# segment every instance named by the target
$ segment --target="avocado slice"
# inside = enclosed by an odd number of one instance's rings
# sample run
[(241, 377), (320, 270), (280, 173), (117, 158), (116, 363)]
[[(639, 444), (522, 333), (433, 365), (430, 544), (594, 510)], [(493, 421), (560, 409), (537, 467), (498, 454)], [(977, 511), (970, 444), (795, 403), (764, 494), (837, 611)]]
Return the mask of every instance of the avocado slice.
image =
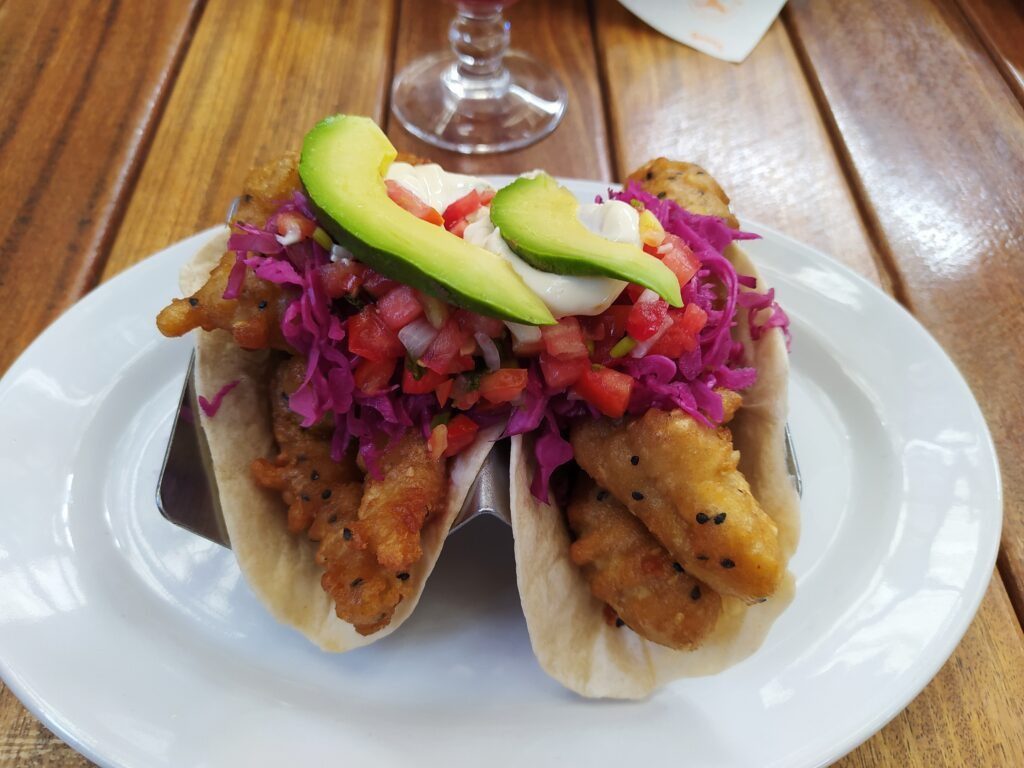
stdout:
[(560, 274), (581, 275), (600, 275), (622, 279), (652, 289), (673, 306), (682, 306), (679, 281), (670, 269), (636, 245), (612, 241), (590, 231), (579, 220), (577, 215), (579, 204), (574, 195), (548, 175), (542, 173), (532, 177), (521, 177), (497, 192), (491, 204), (491, 219), (510, 248), (527, 262), (539, 269)]
[(393, 202), (387, 194), (383, 175), (398, 153), (381, 130), (370, 118), (337, 114), (321, 121), (304, 137), (298, 173), (321, 225), (335, 240), (361, 261), (384, 275), (444, 300), (484, 314), (524, 324), (541, 325), (556, 323), (549, 310), (502, 257), (468, 242), (438, 226), (419, 219)]

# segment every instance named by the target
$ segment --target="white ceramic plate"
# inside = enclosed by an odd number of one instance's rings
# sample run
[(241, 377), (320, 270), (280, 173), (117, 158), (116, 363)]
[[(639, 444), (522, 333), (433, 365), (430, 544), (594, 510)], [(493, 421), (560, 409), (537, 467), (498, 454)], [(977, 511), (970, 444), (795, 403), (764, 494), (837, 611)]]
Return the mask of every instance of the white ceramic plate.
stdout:
[[(112, 766), (267, 766), (316, 764), (449, 766), (604, 765), (812, 766), (834, 760), (875, 732), (915, 696), (949, 657), (973, 616), (991, 575), (1001, 527), (1001, 489), (994, 451), (980, 411), (954, 365), (915, 320), (877, 289), (821, 254), (751, 222), (766, 238), (748, 247), (793, 319), (791, 423), (804, 477), (803, 537), (792, 567), (798, 578), (797, 596), (756, 655), (716, 677), (678, 681), (641, 703), (593, 702), (572, 696), (543, 674), (532, 656), (516, 593), (509, 529), (485, 517), (452, 536), (417, 612), (397, 634), (347, 656), (326, 655), (269, 618), (241, 580), (231, 553), (170, 525), (156, 512), (154, 490), (191, 344), (158, 336), (152, 317), (176, 292), (178, 267), (210, 236), (206, 232), (172, 246), (99, 288), (64, 315), (25, 352), (0, 382), (0, 672), (21, 700), (64, 739), (97, 762)], [(603, 191), (604, 185), (579, 181), (572, 186), (583, 200)]]

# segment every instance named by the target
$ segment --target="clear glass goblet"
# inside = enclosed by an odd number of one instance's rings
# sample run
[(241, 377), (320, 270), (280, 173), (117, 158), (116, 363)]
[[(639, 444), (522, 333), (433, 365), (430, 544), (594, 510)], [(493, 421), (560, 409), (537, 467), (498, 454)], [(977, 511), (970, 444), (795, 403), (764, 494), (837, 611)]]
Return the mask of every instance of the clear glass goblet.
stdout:
[(558, 78), (537, 60), (521, 52), (509, 50), (510, 25), (501, 12), (517, 0), (453, 0), (458, 11), (449, 28), (450, 49), (417, 59), (398, 74), (392, 86), (392, 108), (396, 117), (412, 134), (433, 145), (467, 154), (509, 151), (532, 144), (553, 131), (563, 116), (567, 103), (566, 90)]

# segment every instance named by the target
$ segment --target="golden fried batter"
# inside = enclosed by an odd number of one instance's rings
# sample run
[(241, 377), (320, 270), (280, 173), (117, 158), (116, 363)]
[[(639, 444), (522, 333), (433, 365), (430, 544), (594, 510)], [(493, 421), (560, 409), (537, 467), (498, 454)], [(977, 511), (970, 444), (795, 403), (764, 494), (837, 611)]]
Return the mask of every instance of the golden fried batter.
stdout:
[(627, 177), (627, 181), (638, 181), (644, 190), (661, 198), (668, 197), (690, 212), (722, 218), (731, 228), (738, 228), (739, 224), (729, 208), (729, 198), (716, 181), (699, 165), (659, 157), (639, 168)]
[(594, 596), (608, 604), (626, 625), (648, 640), (676, 649), (694, 649), (714, 629), (721, 611), (721, 597), (685, 572), (642, 524), (608, 492), (597, 487), (589, 477), (580, 473), (567, 512), (568, 522), (576, 538), (570, 549), (571, 560), (581, 568)]
[(306, 362), (294, 356), (281, 362), (272, 378), (270, 390), (274, 434), (280, 453), (273, 462), (260, 458), (251, 464), (254, 477), (259, 486), (279, 491), (288, 507), (288, 530), (296, 535), (304, 532), (312, 541), (320, 541), (315, 560), (326, 570), (320, 583), (334, 601), (337, 615), (367, 636), (388, 624), (395, 608), (410, 591), (407, 573), (381, 566), (373, 549), (356, 540), (352, 530), (357, 521), (363, 494), (363, 480), (352, 451), (339, 463), (330, 458), (331, 425), (325, 422), (303, 430), (296, 416), (287, 408), (287, 398), (302, 382)]
[[(192, 296), (174, 300), (158, 314), (157, 326), (165, 336), (178, 337), (198, 327), (207, 331), (222, 329), (231, 332), (237, 344), (244, 349), (273, 348), (283, 350), (289, 349), (280, 331), (280, 319), (290, 298), (279, 286), (260, 279), (248, 271), (237, 299), (224, 299), (223, 295), (236, 259), (234, 253), (228, 251), (222, 257), (205, 284)], [(289, 153), (271, 163), (254, 169), (247, 178), (234, 220), (262, 227), (271, 214), (300, 187), (297, 169), (298, 155)]]
[(420, 532), (430, 515), (443, 511), (447, 496), (447, 476), (445, 462), (436, 460), (429, 455), (425, 439), (416, 431), (410, 430), (400, 440), (390, 443), (380, 459), (380, 469), (383, 475), (379, 480), (367, 474), (362, 502), (359, 511), (359, 520), (352, 528), (358, 542), (364, 543), (374, 550), (380, 563), (395, 571), (405, 571), (422, 556)]
[[(731, 435), (727, 428), (708, 429), (680, 411), (668, 412), (652, 409), (640, 418), (626, 422), (587, 419), (573, 426), (571, 437), (577, 463), (600, 485), (607, 489), (637, 517), (686, 570), (718, 592), (754, 603), (774, 593), (784, 572), (776, 526), (758, 504), (737, 465), (739, 456), (732, 446)], [(727, 402), (732, 411), (736, 404), (732, 397)]]

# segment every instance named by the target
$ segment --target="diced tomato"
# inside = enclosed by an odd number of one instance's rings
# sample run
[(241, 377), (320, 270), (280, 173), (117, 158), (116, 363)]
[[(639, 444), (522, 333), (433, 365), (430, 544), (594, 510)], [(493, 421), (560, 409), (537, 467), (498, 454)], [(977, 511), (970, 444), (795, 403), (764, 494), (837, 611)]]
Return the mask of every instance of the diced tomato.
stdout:
[(454, 407), (461, 410), (467, 410), (475, 405), (480, 399), (479, 383), (466, 376), (458, 376), (454, 381), (451, 396)]
[(276, 226), (278, 234), (282, 236), (290, 236), (296, 239), (303, 239), (311, 237), (317, 226), (316, 222), (308, 218), (296, 211), (288, 211), (277, 215)]
[(376, 298), (380, 298), (392, 290), (399, 286), (399, 283), (367, 267), (363, 275), (363, 288), (370, 294)]
[(417, 298), (417, 292), (411, 287), (404, 285), (399, 285), (380, 298), (376, 305), (379, 316), (390, 329), (396, 332), (423, 314), (423, 308)]
[(454, 384), (452, 379), (448, 378), (441, 382), (434, 391), (436, 397), (441, 407), (445, 406), (451, 394)]
[(474, 189), (462, 197), (450, 204), (443, 212), (443, 219), (445, 228), (451, 231), (456, 223), (472, 214), (480, 208), (482, 204), (481, 197), (478, 191)]
[(626, 329), (629, 335), (640, 342), (652, 337), (661, 327), (667, 315), (668, 309), (667, 302), (661, 299), (650, 301), (640, 301), (634, 304), (629, 314), (626, 325)]
[(451, 419), (447, 426), (447, 446), (443, 453), (445, 457), (450, 458), (456, 455), (472, 444), (479, 430), (479, 426), (470, 418), (463, 414), (458, 414)]
[(663, 242), (656, 251), (664, 264), (675, 273), (681, 286), (686, 285), (699, 269), (701, 265), (700, 261), (693, 253), (692, 249), (678, 236), (671, 234), (666, 234)]
[(355, 386), (361, 391), (367, 394), (375, 394), (385, 389), (388, 385), (398, 362), (397, 358), (391, 358), (380, 361), (365, 359), (358, 364), (354, 372)]
[(454, 315), (447, 320), (424, 354), (420, 362), (426, 367), (438, 373), (446, 374), (452, 372), (456, 358), (461, 358), (460, 349), (465, 337)]
[(647, 288), (634, 284), (629, 284), (625, 289), (625, 294), (628, 296), (630, 303), (635, 303)]
[(480, 384), (480, 393), (482, 397), (492, 403), (499, 403), (510, 402), (516, 399), (525, 388), (528, 380), (528, 371), (524, 368), (509, 368), (496, 371), (482, 376)]
[(707, 322), (707, 313), (695, 304), (691, 303), (682, 310), (671, 310), (669, 316), (673, 318), (673, 323), (657, 342), (648, 350), (648, 354), (657, 354), (666, 356), (674, 359), (685, 353), (694, 351), (699, 343), (698, 335)]
[(460, 354), (453, 359), (449, 365), (449, 373), (456, 374), (474, 370), (476, 366), (476, 362), (472, 356), (468, 354)]
[(373, 307), (366, 307), (362, 311), (348, 319), (348, 344), (351, 352), (367, 359), (378, 361), (402, 356), (406, 350), (399, 339), (381, 320)]
[(601, 366), (592, 366), (585, 371), (574, 386), (574, 391), (603, 414), (611, 418), (619, 418), (625, 413), (634, 384), (633, 378), (627, 374)]
[(439, 386), (448, 378), (444, 375), (430, 370), (424, 370), (419, 379), (417, 379), (407, 365), (403, 371), (402, 390), (405, 394), (415, 395), (416, 394), (428, 394), (436, 391)]
[(332, 299), (355, 294), (361, 286), (367, 269), (364, 265), (355, 261), (348, 260), (336, 262), (329, 262), (317, 267), (327, 296)]
[(481, 204), (483, 206), (489, 206), (493, 199), (496, 194), (496, 191), (492, 189), (487, 190), (479, 193), (480, 194)]
[(449, 230), (454, 235), (464, 238), (465, 234), (465, 231), (469, 224), (468, 219), (464, 218), (453, 223)]
[(393, 180), (385, 180), (388, 197), (398, 205), (418, 218), (439, 226), (444, 224), (444, 219), (440, 212), (428, 205), (414, 194)]
[(540, 355), (540, 365), (547, 386), (553, 389), (562, 390), (575, 383), (590, 365), (589, 359), (585, 357), (573, 358), (566, 360), (561, 360), (550, 355), (545, 352)]
[(558, 321), (557, 325), (542, 326), (541, 331), (545, 349), (548, 354), (561, 359), (568, 359), (587, 356), (588, 352), (578, 319), (574, 317), (566, 317)]
[(482, 332), (490, 338), (496, 338), (501, 336), (505, 330), (505, 326), (502, 320), (496, 318), (484, 316), (461, 308), (456, 314), (460, 326), (468, 336), (472, 336), (478, 332)]
[(606, 338), (617, 339), (627, 335), (627, 323), (632, 307), (629, 305), (612, 305), (600, 316), (607, 330)]
[(428, 451), (432, 459), (436, 461), (442, 457), (448, 446), (448, 429), (447, 424), (439, 424), (433, 428), (427, 441), (427, 445)]

